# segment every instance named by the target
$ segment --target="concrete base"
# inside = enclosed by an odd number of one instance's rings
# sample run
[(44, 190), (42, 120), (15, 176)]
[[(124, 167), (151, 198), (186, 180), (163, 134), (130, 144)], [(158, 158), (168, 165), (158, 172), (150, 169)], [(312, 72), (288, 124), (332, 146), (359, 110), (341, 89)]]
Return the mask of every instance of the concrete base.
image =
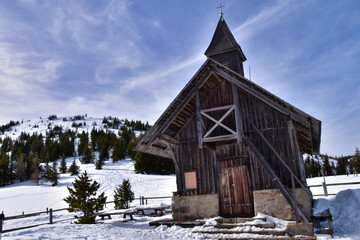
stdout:
[(287, 226), (286, 230), (285, 232), (289, 234), (291, 236), (301, 235), (312, 236), (314, 235), (313, 227), (313, 223), (304, 224), (302, 223), (297, 224), (295, 223), (289, 223)]
[(213, 194), (209, 195), (204, 195), (182, 196), (173, 196), (172, 201), (172, 216), (175, 221), (193, 220), (205, 218), (211, 218), (215, 217), (219, 215), (219, 199), (217, 194)]
[[(272, 189), (270, 190), (261, 190), (253, 192), (254, 200), (254, 207), (255, 215), (262, 213), (275, 217), (285, 220), (295, 220), (295, 216), (294, 212), (291, 207), (282, 194), (279, 189)], [(311, 201), (306, 193), (303, 189), (296, 189), (296, 199), (298, 203), (300, 208), (308, 219), (310, 219), (312, 205)]]

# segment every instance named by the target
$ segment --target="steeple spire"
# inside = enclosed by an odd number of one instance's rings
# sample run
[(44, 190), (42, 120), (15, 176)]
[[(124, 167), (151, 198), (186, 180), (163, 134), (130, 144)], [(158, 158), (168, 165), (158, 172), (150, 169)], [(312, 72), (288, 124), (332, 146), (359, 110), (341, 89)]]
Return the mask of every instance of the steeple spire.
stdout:
[(223, 5), (220, 4), (219, 8), (221, 9), (219, 21), (212, 39), (210, 44), (205, 53), (206, 56), (222, 64), (243, 76), (244, 76), (243, 65), (242, 63), (247, 60), (239, 45), (236, 41), (225, 21), (223, 16), (222, 9)]

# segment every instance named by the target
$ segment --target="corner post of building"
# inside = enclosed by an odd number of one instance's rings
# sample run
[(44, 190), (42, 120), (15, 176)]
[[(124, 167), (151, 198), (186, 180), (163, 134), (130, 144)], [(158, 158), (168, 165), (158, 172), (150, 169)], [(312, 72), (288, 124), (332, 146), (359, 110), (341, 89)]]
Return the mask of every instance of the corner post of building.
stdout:
[(242, 135), (243, 131), (242, 126), (243, 128), (242, 120), (240, 112), (239, 103), (239, 99), (238, 90), (235, 84), (233, 82), (232, 84), (231, 83), (232, 87), (233, 98), (235, 109), (235, 119), (237, 138), (237, 143), (241, 143), (242, 141)]
[(197, 129), (198, 143), (200, 150), (203, 146), (202, 129), (201, 113), (200, 108), (200, 93), (198, 88), (196, 91), (196, 113)]

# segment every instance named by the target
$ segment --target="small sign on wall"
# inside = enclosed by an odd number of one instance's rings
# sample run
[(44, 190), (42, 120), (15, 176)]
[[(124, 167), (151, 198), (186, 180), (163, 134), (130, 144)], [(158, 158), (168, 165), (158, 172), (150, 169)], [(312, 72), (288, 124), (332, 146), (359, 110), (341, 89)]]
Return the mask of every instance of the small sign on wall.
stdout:
[(188, 189), (195, 189), (197, 188), (196, 173), (195, 171), (190, 171), (192, 172), (185, 172), (185, 188)]

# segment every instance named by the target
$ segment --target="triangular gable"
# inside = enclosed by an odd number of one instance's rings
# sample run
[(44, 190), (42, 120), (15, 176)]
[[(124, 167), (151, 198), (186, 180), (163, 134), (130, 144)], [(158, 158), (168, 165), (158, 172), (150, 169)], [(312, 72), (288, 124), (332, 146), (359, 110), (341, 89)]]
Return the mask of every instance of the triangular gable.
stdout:
[[(145, 135), (136, 147), (136, 151), (146, 152), (152, 154), (161, 156), (171, 158), (171, 151), (168, 150), (168, 143), (177, 141), (173, 137), (181, 128), (192, 115), (195, 111), (195, 106), (194, 102), (196, 90), (208, 81), (212, 77), (223, 79), (232, 83), (244, 91), (260, 100), (280, 112), (291, 117), (294, 121), (295, 125), (299, 125), (299, 129), (303, 129), (302, 134), (308, 139), (310, 147), (307, 152), (319, 153), (320, 141), (321, 122), (293, 106), (254, 83), (243, 77), (230, 69), (209, 58), (177, 96), (153, 126)], [(165, 131), (174, 132), (174, 134), (169, 134)], [(181, 112), (182, 117), (177, 118)], [(169, 130), (170, 124), (172, 127), (171, 131)]]

